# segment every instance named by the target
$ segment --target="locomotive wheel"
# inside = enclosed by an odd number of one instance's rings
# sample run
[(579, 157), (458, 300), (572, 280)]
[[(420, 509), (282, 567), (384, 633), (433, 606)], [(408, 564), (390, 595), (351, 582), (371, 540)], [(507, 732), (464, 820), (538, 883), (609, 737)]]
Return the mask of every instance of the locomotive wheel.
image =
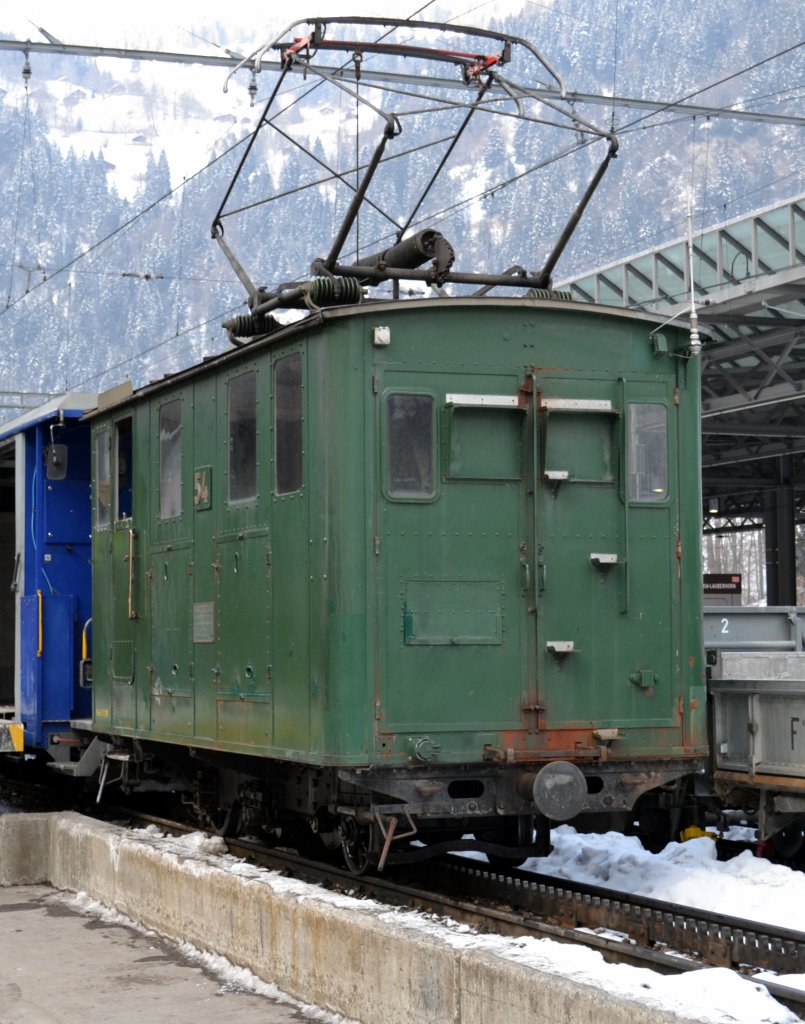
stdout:
[(343, 816), (339, 827), (342, 854), (347, 868), (354, 875), (363, 875), (371, 865), (373, 861), (371, 850), (371, 835), (370, 826), (360, 824), (353, 816)]

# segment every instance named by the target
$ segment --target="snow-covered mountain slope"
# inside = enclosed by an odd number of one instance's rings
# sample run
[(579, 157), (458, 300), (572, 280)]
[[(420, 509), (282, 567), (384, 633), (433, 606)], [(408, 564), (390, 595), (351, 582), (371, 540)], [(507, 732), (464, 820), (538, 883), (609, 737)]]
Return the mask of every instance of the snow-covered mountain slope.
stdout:
[[(226, 346), (219, 322), (242, 305), (246, 294), (210, 238), (210, 227), (246, 138), (273, 83), (269, 74), (259, 76), (257, 105), (250, 106), (248, 75), (241, 74), (224, 93), (225, 71), (194, 65), (29, 54), (32, 74), (25, 89), (22, 54), (0, 50), (0, 229), (5, 240), (0, 268), (0, 390), (59, 390), (65, 387), (104, 387), (127, 375), (140, 383)], [(423, 17), (500, 18), (493, 26), (532, 41), (577, 92), (733, 106), (799, 116), (805, 71), (805, 12), (799, 0), (782, 0), (774, 5), (735, 0), (727, 16), (715, 0), (672, 6), (658, 0), (558, 0), (541, 4), (512, 2), (508, 9), (496, 4), (468, 13), (429, 7)], [(803, 191), (803, 128), (588, 105), (578, 104), (582, 116), (619, 131), (621, 150), (557, 269), (564, 277), (682, 234), (688, 197), (693, 196), (698, 226), (710, 225)], [(483, 253), (495, 267), (539, 265), (601, 155), (580, 155), (529, 176), (526, 195), (507, 186), (447, 217), (440, 229), (463, 240), (459, 260)], [(254, 25), (253, 8), (235, 3), (226, 22), (202, 24), (202, 5), (178, 28), (153, 18), (150, 29), (134, 16), (116, 29), (112, 15), (89, 22), (64, 14), (34, 20), (65, 42), (207, 53), (248, 52), (283, 26)], [(320, 254), (344, 210), (337, 189), (328, 186), (287, 215), (267, 206), (256, 212), (244, 237), (258, 283), (306, 272), (310, 259)], [(449, 189), (467, 197), (495, 178), (502, 181), (541, 161), (539, 143), (509, 129), (498, 135), (482, 128), (478, 146), (449, 166)], [(349, 168), (354, 108), (313, 96), (305, 112), (289, 111), (289, 120), (332, 163)], [(315, 167), (290, 158), (267, 146), (246, 179), (247, 191), (291, 188)], [(18, 14), (2, 12), (0, 37), (42, 38)], [(365, 128), (361, 145), (373, 145)]]

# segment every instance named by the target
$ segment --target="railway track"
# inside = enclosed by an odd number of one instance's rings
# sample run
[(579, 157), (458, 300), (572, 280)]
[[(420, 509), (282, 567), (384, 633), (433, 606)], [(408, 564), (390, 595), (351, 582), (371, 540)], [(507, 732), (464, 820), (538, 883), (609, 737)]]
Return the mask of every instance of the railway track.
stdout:
[[(451, 855), (395, 870), (393, 876), (357, 876), (342, 868), (248, 840), (232, 839), (225, 841), (231, 855), (336, 890), (453, 919), (490, 933), (546, 938), (588, 946), (599, 951), (605, 960), (650, 968), (670, 975), (714, 966), (734, 969), (750, 977), (760, 971), (790, 974), (805, 973), (805, 933), (643, 897), (515, 869), (497, 869), (479, 860)], [(126, 820), (133, 827), (156, 826), (174, 836), (199, 830), (194, 826), (126, 808), (101, 808), (105, 819)], [(757, 978), (773, 997), (805, 1019), (805, 993), (776, 982)], [(97, 814), (98, 809), (82, 808), (82, 813)]]
[[(488, 932), (514, 936), (526, 935), (586, 945), (599, 951), (607, 961), (627, 963), (671, 974), (717, 966), (731, 968), (749, 976), (761, 971), (791, 974), (805, 972), (805, 933), (718, 914), (518, 870), (497, 871), (482, 862), (450, 855), (407, 870), (404, 879), (397, 870), (393, 878), (354, 875), (342, 869), (313, 862), (286, 851), (268, 850), (248, 842), (228, 842), (230, 853), (313, 882), (393, 904), (448, 917)], [(757, 979), (777, 1000), (805, 1018), (805, 993), (773, 981)]]

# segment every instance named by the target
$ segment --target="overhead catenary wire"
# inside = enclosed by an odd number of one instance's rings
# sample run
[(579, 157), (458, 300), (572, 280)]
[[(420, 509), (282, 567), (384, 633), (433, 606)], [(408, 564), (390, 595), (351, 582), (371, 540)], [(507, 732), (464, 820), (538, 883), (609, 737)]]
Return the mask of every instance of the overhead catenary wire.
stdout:
[(122, 368), (133, 361), (151, 353), (180, 338), (188, 335), (212, 323), (219, 323), (224, 318), (233, 314), (244, 307), (245, 302), (240, 302), (235, 305), (191, 326), (140, 351), (136, 355), (128, 356), (116, 363), (112, 364), (85, 378), (74, 382), (69, 386), (73, 389), (78, 389), (113, 372)]
[[(671, 109), (676, 105), (686, 102), (710, 90), (742, 76), (767, 64), (797, 51), (805, 46), (805, 39), (754, 63), (731, 73), (708, 84), (683, 95), (665, 105), (659, 109), (635, 119), (623, 127), (621, 131), (631, 128), (652, 117)], [(728, 110), (730, 108), (720, 108)]]
[(214, 157), (205, 165), (179, 185), (173, 187), (129, 218), (106, 235), (54, 270), (50, 276), (32, 288), (22, 296), (7, 305), (0, 313), (0, 318), (40, 288), (46, 283), (52, 283), (55, 279), (98, 250), (107, 242), (115, 238), (144, 217), (155, 208), (219, 161), (229, 155), (232, 151), (245, 142), (247, 138), (242, 138), (220, 154)]

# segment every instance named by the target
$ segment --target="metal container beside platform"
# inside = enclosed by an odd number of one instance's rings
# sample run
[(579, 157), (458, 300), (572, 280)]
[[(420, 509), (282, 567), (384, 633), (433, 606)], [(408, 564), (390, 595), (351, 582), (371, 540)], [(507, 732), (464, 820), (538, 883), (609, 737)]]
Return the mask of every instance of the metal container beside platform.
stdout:
[(804, 777), (805, 773), (805, 654), (785, 651), (744, 653), (723, 651), (710, 683), (713, 712), (715, 764), (717, 771), (746, 773), (751, 775)]

